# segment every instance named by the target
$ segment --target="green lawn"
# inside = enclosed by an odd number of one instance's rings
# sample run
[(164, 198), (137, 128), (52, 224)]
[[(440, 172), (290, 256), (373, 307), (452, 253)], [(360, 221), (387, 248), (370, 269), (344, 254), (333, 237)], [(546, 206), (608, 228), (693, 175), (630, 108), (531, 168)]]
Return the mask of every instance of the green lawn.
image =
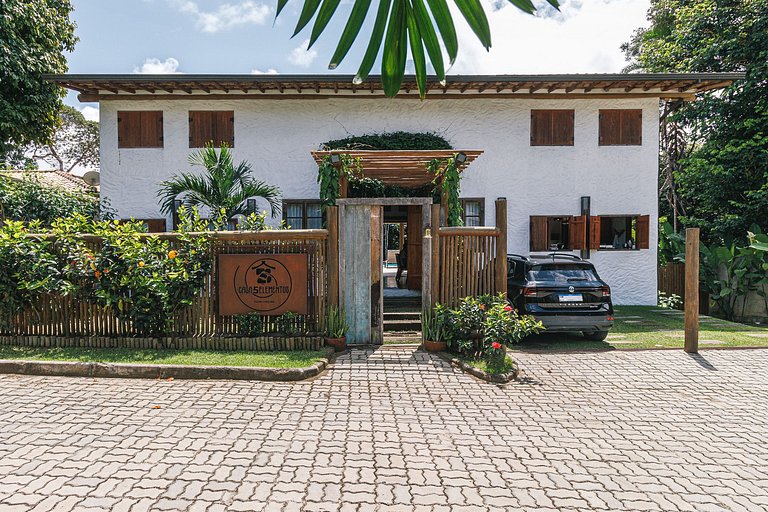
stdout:
[[(573, 350), (592, 349), (603, 350), (637, 348), (682, 348), (684, 340), (684, 323), (682, 311), (662, 309), (650, 306), (620, 306), (615, 308), (615, 324), (608, 337), (604, 342), (591, 342), (576, 334), (543, 333), (526, 340), (514, 350)], [(704, 349), (712, 347), (768, 347), (768, 328), (735, 323), (708, 316), (701, 316), (700, 325), (699, 348)]]
[(119, 363), (187, 365), (260, 367), (279, 368), (297, 368), (310, 366), (324, 356), (322, 351), (287, 351), (263, 352), (196, 350), (113, 349), (85, 348), (57, 348), (0, 346), (0, 359), (29, 360), (44, 360)]

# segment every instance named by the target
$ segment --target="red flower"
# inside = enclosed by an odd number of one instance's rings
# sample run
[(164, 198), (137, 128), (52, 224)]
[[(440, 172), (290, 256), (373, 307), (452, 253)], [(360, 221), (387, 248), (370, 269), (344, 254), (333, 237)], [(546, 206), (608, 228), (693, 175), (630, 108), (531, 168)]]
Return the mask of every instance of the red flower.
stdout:
[(493, 349), (497, 350), (501, 348), (501, 344), (497, 342), (493, 342), (491, 346), (492, 346)]
[(504, 307), (504, 311), (510, 312), (511, 310), (512, 312), (512, 307), (508, 305)]

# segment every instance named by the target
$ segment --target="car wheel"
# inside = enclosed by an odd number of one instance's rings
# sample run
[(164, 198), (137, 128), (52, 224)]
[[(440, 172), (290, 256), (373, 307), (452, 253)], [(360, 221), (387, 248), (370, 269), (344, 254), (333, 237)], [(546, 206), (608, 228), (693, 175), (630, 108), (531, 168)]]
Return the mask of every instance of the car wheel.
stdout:
[(585, 331), (582, 333), (586, 340), (595, 341), (604, 341), (607, 337), (609, 331)]

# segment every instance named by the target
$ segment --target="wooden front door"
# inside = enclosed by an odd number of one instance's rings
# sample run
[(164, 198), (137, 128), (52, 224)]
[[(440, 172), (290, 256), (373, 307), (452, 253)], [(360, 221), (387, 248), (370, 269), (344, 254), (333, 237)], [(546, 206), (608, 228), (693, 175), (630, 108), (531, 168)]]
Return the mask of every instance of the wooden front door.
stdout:
[(407, 222), (407, 274), (406, 285), (409, 290), (421, 290), (422, 284), (422, 246), (423, 242), (422, 221), (422, 206), (418, 205), (408, 205)]

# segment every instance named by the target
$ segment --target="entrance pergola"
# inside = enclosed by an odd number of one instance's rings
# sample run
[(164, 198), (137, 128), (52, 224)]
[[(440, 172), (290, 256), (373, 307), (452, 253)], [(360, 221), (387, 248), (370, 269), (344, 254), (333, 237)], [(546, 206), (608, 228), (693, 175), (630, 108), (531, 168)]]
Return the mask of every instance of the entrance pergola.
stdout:
[[(383, 227), (383, 207), (390, 205), (406, 205), (410, 208), (416, 208), (413, 226), (409, 212), (409, 233), (416, 234), (414, 249), (418, 248), (422, 298), (431, 304), (431, 284), (432, 246), (429, 239), (424, 237), (427, 227), (437, 230), (438, 226), (431, 226), (432, 197), (390, 198), (347, 198), (346, 176), (342, 174), (338, 207), (338, 260), (331, 263), (338, 265), (338, 293), (339, 302), (345, 309), (350, 328), (347, 338), (348, 344), (382, 343), (383, 307), (381, 231)], [(433, 182), (436, 176), (426, 168), (433, 159), (444, 161), (454, 158), (460, 173), (481, 154), (483, 150), (335, 150), (331, 151), (312, 151), (312, 156), (320, 166), (330, 154), (345, 155), (357, 160), (360, 174), (364, 177), (379, 180), (385, 184), (408, 188), (418, 188)], [(445, 218), (446, 201), (442, 200), (443, 218)], [(409, 262), (414, 252), (409, 250)]]
[(317, 151), (310, 152), (319, 166), (327, 156), (335, 154), (348, 156), (358, 160), (362, 173), (366, 177), (379, 180), (385, 184), (416, 188), (431, 183), (435, 176), (426, 169), (432, 160), (437, 159), (444, 161), (458, 156), (457, 165), (460, 172), (464, 170), (478, 157), (482, 154), (483, 150), (462, 150), (458, 149), (444, 150), (361, 150), (345, 149), (343, 150)]

